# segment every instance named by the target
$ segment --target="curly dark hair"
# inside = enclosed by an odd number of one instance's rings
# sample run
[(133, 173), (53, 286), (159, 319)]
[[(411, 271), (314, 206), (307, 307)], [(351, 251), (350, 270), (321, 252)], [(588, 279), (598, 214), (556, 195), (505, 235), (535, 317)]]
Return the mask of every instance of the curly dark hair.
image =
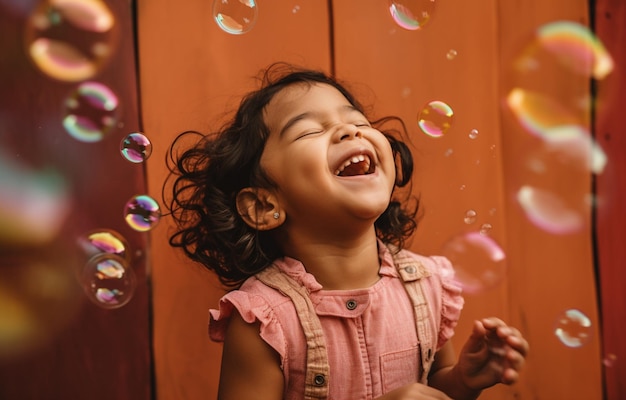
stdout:
[[(195, 131), (182, 132), (170, 146), (166, 161), (170, 174), (164, 187), (164, 202), (176, 224), (176, 229), (169, 239), (170, 246), (183, 249), (187, 256), (217, 274), (221, 283), (227, 287), (238, 287), (244, 280), (267, 267), (274, 259), (284, 256), (271, 231), (258, 231), (247, 225), (237, 212), (236, 199), (239, 190), (248, 187), (276, 187), (260, 167), (260, 160), (269, 132), (263, 117), (264, 108), (276, 94), (288, 86), (296, 84), (328, 84), (340, 91), (354, 107), (365, 114), (363, 107), (345, 87), (336, 80), (323, 72), (295, 67), (284, 63), (276, 63), (267, 68), (261, 76), (261, 88), (244, 96), (233, 118), (216, 133), (207, 136)], [(375, 222), (377, 238), (400, 249), (417, 227), (416, 215), (419, 201), (412, 202), (412, 207), (393, 198), (385, 211)], [(404, 187), (410, 183), (413, 170), (413, 158), (407, 145), (396, 136), (406, 134), (406, 128), (401, 118), (390, 116), (371, 122), (389, 139), (396, 163), (396, 187)], [(195, 142), (191, 147), (179, 151), (183, 140), (196, 134)], [(392, 122), (398, 123), (401, 130), (382, 128)], [(171, 198), (166, 200), (166, 192), (171, 193)]]

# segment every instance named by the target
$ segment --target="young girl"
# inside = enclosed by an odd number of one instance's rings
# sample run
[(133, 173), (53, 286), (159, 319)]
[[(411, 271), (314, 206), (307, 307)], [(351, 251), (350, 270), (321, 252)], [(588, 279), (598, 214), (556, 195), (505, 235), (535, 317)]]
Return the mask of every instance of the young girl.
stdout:
[(216, 273), (223, 284), (234, 289), (221, 298), (219, 309), (210, 311), (209, 333), (212, 340), (224, 342), (219, 389), (219, 399), (291, 399), (314, 398), (343, 399), (473, 399), (495, 383), (516, 383), (529, 346), (518, 331), (496, 318), (477, 320), (457, 362), (450, 340), (463, 304), (449, 261), (442, 257), (424, 257), (402, 249), (405, 239), (414, 232), (416, 211), (396, 200), (394, 190), (410, 183), (414, 163), (407, 146), (392, 131), (381, 128), (396, 117), (370, 122), (360, 104), (340, 83), (323, 73), (275, 65), (266, 70), (261, 88), (244, 97), (232, 121), (215, 135), (201, 136), (196, 145), (175, 156), (176, 140), (170, 151), (175, 177), (170, 209), (179, 227), (170, 240), (173, 246), (182, 248), (190, 258)]

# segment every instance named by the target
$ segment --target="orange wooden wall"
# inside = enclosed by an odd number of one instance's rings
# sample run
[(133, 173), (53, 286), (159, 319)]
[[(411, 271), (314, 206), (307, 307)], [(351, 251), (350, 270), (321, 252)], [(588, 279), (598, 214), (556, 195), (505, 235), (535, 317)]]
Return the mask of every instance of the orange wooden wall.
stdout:
[[(422, 199), (424, 217), (410, 247), (424, 254), (440, 253), (445, 242), (463, 231), (491, 223), (490, 235), (503, 247), (507, 256), (507, 277), (497, 288), (466, 297), (466, 307), (453, 342), (460, 349), (473, 319), (494, 314), (521, 328), (532, 347), (521, 381), (513, 387), (497, 387), (484, 394), (485, 399), (539, 398), (544, 399), (602, 399), (602, 366), (592, 247), (590, 208), (582, 213), (584, 229), (567, 235), (549, 234), (531, 223), (515, 199), (518, 188), (532, 178), (524, 163), (537, 150), (536, 141), (524, 130), (504, 103), (505, 96), (520, 82), (513, 65), (540, 26), (560, 19), (590, 24), (586, 0), (525, 1), (463, 0), (438, 1), (431, 22), (421, 31), (407, 31), (393, 23), (385, 1), (339, 0), (328, 2), (308, 0), (258, 2), (259, 16), (253, 30), (241, 36), (226, 34), (212, 21), (212, 1), (139, 0), (137, 7), (141, 103), (144, 131), (153, 141), (155, 151), (147, 168), (150, 194), (159, 199), (166, 172), (164, 163), (166, 148), (178, 133), (190, 129), (209, 132), (235, 104), (241, 94), (254, 87), (257, 71), (272, 62), (281, 60), (335, 72), (338, 78), (354, 83), (355, 92), (380, 115), (397, 114), (408, 123), (416, 161), (414, 190)], [(208, 311), (223, 293), (215, 279), (166, 244), (171, 225), (166, 218), (150, 233), (154, 320), (154, 353), (158, 399), (214, 398), (219, 372), (220, 346), (210, 342), (207, 335)], [(581, 309), (591, 320), (591, 339), (583, 347), (571, 349), (558, 341), (553, 332), (559, 313), (571, 308)], [(415, 115), (430, 100), (445, 100), (455, 111), (454, 125), (443, 138), (433, 139), (418, 132)], [(549, 86), (559, 100), (590, 94), (589, 80), (555, 72), (523, 84), (538, 90)], [(568, 196), (584, 196), (591, 188), (590, 174), (555, 165), (553, 174), (540, 184), (558, 183)], [(577, 118), (590, 126), (590, 109), (578, 110)], [(476, 222), (468, 226), (463, 219), (469, 209), (476, 211)], [(480, 131), (476, 139), (467, 137), (472, 129)], [(446, 57), (451, 49), (456, 51), (455, 57)]]

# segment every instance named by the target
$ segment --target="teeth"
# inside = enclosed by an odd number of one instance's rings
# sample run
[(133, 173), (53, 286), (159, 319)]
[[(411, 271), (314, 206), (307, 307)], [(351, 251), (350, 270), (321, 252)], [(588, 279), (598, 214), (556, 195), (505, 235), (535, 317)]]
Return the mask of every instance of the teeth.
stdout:
[(335, 171), (335, 175), (339, 175), (346, 168), (352, 164), (355, 164), (361, 162), (366, 162), (363, 166), (363, 172), (364, 174), (369, 170), (371, 163), (369, 156), (363, 155), (357, 155), (345, 161), (343, 165), (342, 165)]

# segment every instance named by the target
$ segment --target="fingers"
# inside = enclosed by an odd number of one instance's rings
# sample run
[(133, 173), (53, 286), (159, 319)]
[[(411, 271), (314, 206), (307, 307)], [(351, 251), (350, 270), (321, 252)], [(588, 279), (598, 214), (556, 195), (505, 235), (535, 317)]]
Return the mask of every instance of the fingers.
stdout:
[(500, 375), (500, 381), (505, 384), (511, 384), (516, 382), (519, 378), (519, 372), (522, 368), (529, 350), (529, 345), (518, 329), (507, 325), (501, 320), (497, 318), (487, 318), (480, 321), (487, 331), (486, 338), (489, 351), (499, 362), (501, 366)]

